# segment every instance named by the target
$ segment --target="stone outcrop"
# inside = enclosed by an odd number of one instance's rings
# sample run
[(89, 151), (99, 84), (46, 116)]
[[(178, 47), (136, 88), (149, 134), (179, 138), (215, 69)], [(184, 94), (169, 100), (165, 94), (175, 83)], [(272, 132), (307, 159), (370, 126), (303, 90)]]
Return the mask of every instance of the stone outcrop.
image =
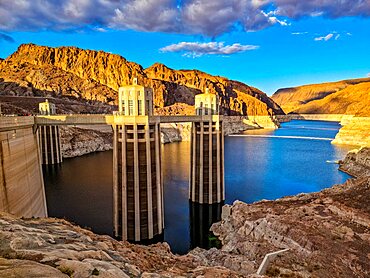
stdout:
[(340, 161), (340, 165), (339, 169), (355, 177), (359, 177), (370, 176), (370, 149), (369, 147), (365, 147), (358, 150), (356, 149), (348, 153), (343, 161)]
[(157, 277), (244, 277), (237, 273), (221, 266), (214, 267), (202, 264), (200, 259), (192, 255), (179, 256), (171, 254), (168, 244), (162, 243), (150, 246), (140, 246), (114, 240), (108, 236), (98, 235), (73, 225), (66, 221), (52, 218), (46, 219), (20, 219), (0, 212), (0, 277), (48, 277), (52, 278), (59, 277), (94, 277), (117, 278), (140, 277), (144, 278)]
[(370, 88), (370, 78), (346, 80), (336, 82), (306, 85), (297, 87), (281, 89), (274, 93), (272, 99), (281, 106), (286, 113), (315, 114), (356, 114), (364, 116), (370, 116), (370, 109), (367, 107), (370, 100), (370, 96), (369, 92)]
[(79, 156), (90, 153), (100, 151), (104, 151), (113, 149), (113, 136), (112, 132), (102, 132), (97, 130), (89, 129), (84, 129), (76, 127), (61, 127), (60, 131), (61, 135), (61, 142), (62, 154), (64, 158), (67, 158)]
[(172, 123), (174, 124), (161, 124), (161, 142), (164, 144), (168, 143), (186, 141), (190, 141), (191, 129), (191, 124), (189, 123), (184, 123), (178, 124)]
[(74, 47), (63, 47), (55, 48), (26, 44), (20, 46), (16, 52), (0, 63), (0, 91), (2, 95), (53, 96), (57, 97), (68, 96), (83, 100), (92, 100), (111, 104), (116, 103), (117, 90), (121, 86), (132, 82), (133, 77), (137, 77), (140, 84), (153, 87), (155, 93), (154, 100), (155, 107), (162, 108), (178, 104), (194, 105), (194, 96), (204, 90), (205, 87), (209, 87), (211, 93), (219, 94), (223, 112), (230, 114), (253, 115), (267, 115), (283, 114), (281, 108), (265, 94), (257, 89), (236, 81), (229, 80), (223, 77), (215, 76), (195, 70), (173, 70), (161, 64), (156, 64), (144, 70), (140, 65), (126, 60), (121, 56), (100, 51), (85, 50)]
[(292, 277), (368, 277), (370, 273), (369, 257), (370, 251), (370, 209), (368, 202), (370, 195), (370, 176), (352, 179), (343, 184), (315, 193), (282, 198), (275, 201), (261, 201), (250, 205), (237, 201), (231, 206), (223, 206), (222, 221), (212, 225), (211, 230), (222, 241), (222, 247), (220, 251), (212, 249), (207, 251), (197, 249), (190, 253), (202, 258), (208, 265), (222, 265), (243, 274), (255, 272), (267, 253), (289, 248), (289, 251), (284, 253), (270, 264), (267, 270), (267, 276)]

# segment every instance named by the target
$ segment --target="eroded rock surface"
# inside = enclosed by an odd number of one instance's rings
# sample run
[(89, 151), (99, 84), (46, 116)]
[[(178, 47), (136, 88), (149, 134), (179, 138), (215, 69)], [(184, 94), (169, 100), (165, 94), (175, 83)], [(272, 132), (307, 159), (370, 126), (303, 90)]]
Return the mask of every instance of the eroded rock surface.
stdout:
[(105, 277), (113, 278), (120, 277), (124, 278), (133, 277), (243, 277), (238, 273), (221, 266), (214, 267), (203, 264), (200, 259), (192, 255), (179, 256), (171, 254), (168, 244), (162, 243), (150, 246), (141, 246), (117, 241), (107, 236), (97, 235), (87, 230), (82, 229), (66, 221), (52, 218), (46, 219), (20, 219), (0, 212), (0, 277)]
[(358, 150), (356, 149), (348, 153), (343, 161), (340, 162), (340, 166), (339, 169), (355, 177), (359, 177), (370, 176), (370, 147), (365, 147)]
[(79, 156), (93, 152), (111, 150), (113, 147), (113, 136), (112, 132), (104, 132), (92, 129), (88, 129), (75, 127), (60, 127), (61, 138), (61, 142), (62, 154), (64, 158), (67, 158)]
[(317, 193), (307, 194), (284, 198), (273, 201), (262, 201), (250, 205), (237, 201), (231, 206), (224, 206), (223, 210), (222, 221), (213, 225), (211, 229), (219, 238), (223, 245), (221, 251), (213, 250), (206, 251), (196, 250), (190, 252), (202, 258), (204, 262), (213, 265), (221, 265), (244, 274), (255, 272), (262, 261), (265, 254), (287, 248), (291, 249), (272, 262), (267, 271), (268, 276), (291, 277), (369, 277), (370, 273), (369, 257), (370, 253), (370, 176), (356, 179), (352, 179), (341, 185), (337, 185)]

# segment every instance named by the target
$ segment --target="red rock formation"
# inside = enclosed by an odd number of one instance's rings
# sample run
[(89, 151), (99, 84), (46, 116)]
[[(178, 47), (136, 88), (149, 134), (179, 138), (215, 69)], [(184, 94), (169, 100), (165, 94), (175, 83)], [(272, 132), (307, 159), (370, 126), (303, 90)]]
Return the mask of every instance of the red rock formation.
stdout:
[[(37, 89), (51, 92), (56, 95), (69, 95), (85, 99), (111, 103), (116, 100), (116, 92), (120, 86), (131, 83), (133, 77), (138, 77), (138, 83), (153, 87), (155, 94), (154, 102), (156, 107), (161, 108), (177, 104), (183, 104), (194, 105), (194, 96), (202, 91), (206, 86), (210, 88), (210, 93), (217, 93), (220, 97), (224, 112), (229, 114), (256, 115), (266, 115), (283, 114), (281, 108), (263, 93), (257, 89), (235, 81), (229, 80), (223, 77), (214, 76), (195, 70), (173, 70), (161, 64), (156, 64), (144, 70), (140, 65), (126, 60), (121, 56), (100, 51), (85, 50), (74, 47), (62, 47), (56, 48), (25, 44), (20, 46), (16, 52), (0, 63), (0, 78), (5, 82), (11, 82), (19, 84), (23, 87), (30, 88), (27, 92)], [(3, 87), (3, 94), (13, 93)]]
[(367, 110), (365, 106), (369, 106), (370, 100), (370, 96), (369, 92), (370, 88), (370, 78), (346, 80), (336, 82), (316, 84), (306, 85), (292, 88), (280, 89), (272, 96), (272, 99), (282, 107), (286, 113), (295, 112), (293, 113), (310, 114), (358, 114), (365, 116), (370, 115), (370, 110)]

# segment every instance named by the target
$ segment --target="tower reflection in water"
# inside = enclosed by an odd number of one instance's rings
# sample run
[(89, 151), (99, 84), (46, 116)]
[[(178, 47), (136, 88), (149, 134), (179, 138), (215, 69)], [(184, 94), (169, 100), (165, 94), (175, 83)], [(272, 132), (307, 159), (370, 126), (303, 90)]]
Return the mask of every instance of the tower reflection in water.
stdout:
[(190, 218), (190, 245), (191, 249), (196, 247), (200, 247), (205, 249), (209, 249), (213, 247), (219, 247), (219, 243), (217, 238), (209, 230), (212, 224), (221, 221), (221, 212), (224, 202), (215, 204), (202, 204), (191, 202), (189, 202)]

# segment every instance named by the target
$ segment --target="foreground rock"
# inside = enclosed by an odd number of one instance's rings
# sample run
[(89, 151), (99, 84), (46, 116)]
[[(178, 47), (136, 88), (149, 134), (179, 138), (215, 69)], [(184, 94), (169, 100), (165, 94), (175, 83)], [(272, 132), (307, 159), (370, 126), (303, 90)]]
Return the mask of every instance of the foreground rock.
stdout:
[(95, 276), (102, 277), (187, 277), (243, 277), (236, 273), (223, 267), (212, 267), (202, 264), (201, 260), (192, 255), (178, 256), (171, 253), (166, 243), (149, 246), (132, 245), (126, 242), (119, 242), (107, 236), (101, 236), (75, 226), (65, 220), (51, 219), (19, 219), (6, 214), (0, 213), (0, 277), (91, 277)]
[(275, 201), (262, 201), (250, 205), (237, 201), (231, 206), (225, 206), (223, 210), (222, 221), (213, 225), (211, 229), (219, 238), (223, 245), (221, 251), (215, 250), (204, 251), (199, 249), (191, 252), (193, 254), (203, 258), (204, 262), (210, 265), (223, 265), (228, 268), (243, 274), (255, 273), (265, 254), (287, 248), (290, 249), (272, 262), (267, 270), (267, 275), (283, 277), (370, 277), (370, 271), (369, 257), (370, 253), (370, 177), (363, 177), (358, 179), (352, 179), (343, 184), (315, 193), (283, 198)]
[(354, 150), (348, 153), (343, 161), (340, 162), (340, 166), (339, 169), (355, 177), (359, 177), (370, 176), (370, 147), (366, 147), (359, 150)]
[(183, 256), (173, 255), (166, 243), (149, 246), (132, 245), (126, 242), (119, 242), (107, 236), (97, 235), (87, 230), (82, 229), (64, 220), (52, 219), (20, 219), (0, 212), (0, 277), (91, 277), (96, 275), (100, 277), (259, 277), (255, 274), (266, 253), (288, 248), (290, 249), (270, 263), (266, 275), (284, 277), (369, 277), (370, 273), (369, 257), (370, 251), (370, 208), (368, 204), (370, 197), (370, 177), (363, 177), (356, 179), (352, 179), (341, 185), (315, 193), (283, 198), (275, 201), (262, 201), (250, 205), (237, 201), (231, 206), (225, 206), (223, 210), (222, 221), (213, 225), (211, 229), (218, 236), (223, 245), (221, 250), (213, 249), (207, 251), (198, 248)]

